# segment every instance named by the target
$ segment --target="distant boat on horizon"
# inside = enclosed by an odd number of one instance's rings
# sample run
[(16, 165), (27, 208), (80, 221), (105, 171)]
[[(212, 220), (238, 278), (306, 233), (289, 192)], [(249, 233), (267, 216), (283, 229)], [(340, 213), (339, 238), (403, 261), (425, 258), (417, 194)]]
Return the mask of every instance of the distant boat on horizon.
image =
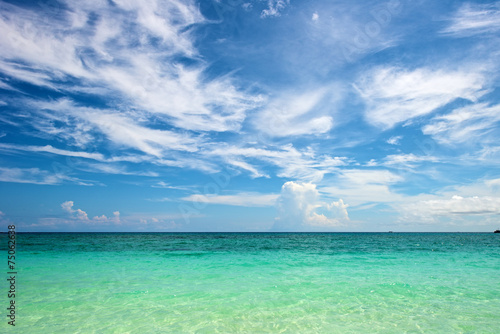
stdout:
[(500, 233), (500, 230), (495, 230), (494, 233)]

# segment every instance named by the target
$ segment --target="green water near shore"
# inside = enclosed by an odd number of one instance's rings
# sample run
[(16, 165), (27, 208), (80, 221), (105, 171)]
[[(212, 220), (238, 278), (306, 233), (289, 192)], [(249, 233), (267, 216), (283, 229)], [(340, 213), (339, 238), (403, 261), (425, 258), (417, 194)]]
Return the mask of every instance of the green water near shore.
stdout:
[[(481, 233), (195, 233), (41, 233), (17, 234), (17, 257), (16, 332), (35, 333), (298, 333), (497, 333), (500, 310), (500, 235)], [(11, 330), (4, 315), (0, 331)], [(6, 258), (6, 236), (2, 235), (2, 248)], [(8, 307), (6, 294), (2, 292), (4, 308)], [(5, 280), (2, 289), (6, 292), (8, 288)]]

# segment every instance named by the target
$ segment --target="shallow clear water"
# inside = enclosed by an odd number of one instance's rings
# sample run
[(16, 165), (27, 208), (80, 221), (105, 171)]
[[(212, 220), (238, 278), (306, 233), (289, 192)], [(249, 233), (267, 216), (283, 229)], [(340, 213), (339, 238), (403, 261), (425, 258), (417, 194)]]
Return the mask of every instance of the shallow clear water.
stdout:
[[(18, 234), (16, 332), (35, 333), (266, 333), (498, 333), (500, 310), (500, 235), (481, 233), (179, 233), (67, 233), (41, 234)], [(2, 249), (6, 259), (6, 236), (2, 235)], [(1, 333), (9, 327), (6, 319), (0, 325)], [(0, 301), (7, 307), (8, 300), (5, 296)]]

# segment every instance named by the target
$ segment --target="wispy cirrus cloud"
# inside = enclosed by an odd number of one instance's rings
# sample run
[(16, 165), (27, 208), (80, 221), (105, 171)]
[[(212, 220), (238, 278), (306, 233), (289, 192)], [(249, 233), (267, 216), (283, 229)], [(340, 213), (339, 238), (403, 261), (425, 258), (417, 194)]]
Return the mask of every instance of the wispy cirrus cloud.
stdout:
[(79, 151), (72, 151), (61, 149), (56, 148), (50, 145), (41, 146), (27, 145), (10, 144), (4, 143), (0, 143), (0, 150), (9, 151), (16, 151), (39, 152), (44, 152), (59, 155), (71, 157), (76, 157), (90, 159), (100, 161), (104, 161), (106, 160), (103, 154), (94, 152), (94, 153), (85, 152)]
[(234, 195), (209, 195), (195, 194), (185, 197), (181, 198), (181, 200), (186, 201), (203, 203), (208, 204), (216, 204), (236, 206), (253, 207), (260, 207), (273, 206), (275, 202), (279, 195), (273, 194), (245, 193), (239, 193)]
[[(338, 169), (338, 167), (347, 165), (349, 162), (346, 157), (332, 157), (328, 155), (322, 155), (316, 156), (315, 152), (311, 149), (299, 150), (292, 145), (271, 148), (249, 147), (242, 147), (230, 145), (221, 145), (208, 151), (207, 155), (218, 157), (225, 159), (238, 159), (238, 161), (244, 161), (248, 160), (264, 162), (268, 165), (278, 168), (277, 175), (281, 177), (313, 182), (321, 180), (326, 173), (330, 173)], [(265, 175), (252, 165), (246, 164), (244, 169), (251, 168), (254, 174)]]
[(431, 136), (441, 143), (448, 145), (455, 145), (474, 142), (474, 143), (495, 144), (498, 137), (498, 126), (500, 122), (500, 105), (490, 105), (487, 103), (479, 103), (456, 109), (447, 114), (434, 117), (431, 121), (422, 128), (423, 133)]
[(281, 137), (307, 135), (317, 135), (324, 134), (333, 128), (333, 118), (329, 114), (334, 104), (333, 102), (335, 93), (333, 88), (325, 87), (307, 92), (295, 94), (285, 94), (271, 101), (258, 115), (255, 122), (256, 129), (272, 137)]
[[(44, 117), (34, 126), (44, 132), (61, 136), (66, 140), (70, 135), (75, 143), (88, 143), (91, 138), (96, 138), (96, 131), (107, 138), (111, 143), (123, 147), (132, 148), (149, 155), (157, 157), (162, 157), (165, 150), (176, 150), (192, 152), (197, 150), (197, 140), (188, 135), (168, 130), (155, 129), (142, 125), (146, 121), (134, 113), (118, 112), (111, 110), (94, 108), (76, 105), (72, 100), (62, 99), (51, 102), (35, 102), (31, 104), (42, 109)], [(65, 122), (68, 127), (54, 125), (54, 123), (69, 118), (73, 120)], [(46, 117), (49, 111), (52, 117)]]
[[(102, 1), (89, 4), (69, 2), (61, 4), (50, 25), (45, 23), (47, 13), (39, 14), (33, 9), (2, 3), (3, 14), (0, 18), (0, 26), (5, 33), (0, 39), (0, 46), (3, 51), (0, 57), (0, 70), (15, 79), (56, 90), (74, 93), (89, 91), (104, 98), (113, 95), (115, 100), (127, 101), (136, 109), (147, 111), (147, 117), (165, 117), (170, 124), (180, 128), (199, 131), (234, 131), (239, 129), (248, 111), (257, 106), (262, 100), (260, 96), (247, 93), (235, 86), (230, 76), (209, 78), (203, 73), (207, 66), (200, 58), (194, 44), (193, 27), (205, 20), (193, 1), (150, 1), (134, 4), (124, 1), (117, 1), (114, 6)], [(188, 66), (179, 61), (178, 57), (190, 57), (192, 65)], [(119, 104), (112, 109), (122, 109)]]
[(424, 162), (432, 162), (434, 163), (439, 161), (438, 157), (427, 155), (419, 156), (412, 153), (407, 154), (399, 154), (389, 155), (385, 157), (381, 165), (388, 167), (394, 167), (399, 168), (403, 167), (408, 168), (414, 168), (415, 166)]
[[(240, 130), (248, 112), (261, 104), (264, 99), (261, 95), (250, 93), (236, 86), (230, 75), (210, 76), (204, 73), (208, 65), (201, 58), (195, 45), (195, 26), (206, 22), (194, 1), (149, 1), (142, 3), (119, 1), (112, 5), (104, 2), (84, 3), (64, 2), (52, 9), (50, 23), (46, 11), (38, 12), (32, 7), (1, 3), (0, 26), (5, 33), (0, 36), (0, 71), (12, 79), (48, 89), (58, 94), (62, 92), (68, 97), (46, 100), (21, 96), (12, 102), (18, 106), (29, 106), (26, 111), (5, 116), (3, 120), (14, 127), (22, 127), (25, 132), (28, 124), (37, 131), (30, 130), (29, 135), (47, 140), (56, 140), (65, 144), (64, 149), (46, 146), (34, 146), (16, 147), (18, 151), (43, 152), (92, 159), (109, 164), (92, 165), (93, 171), (127, 174), (131, 172), (122, 166), (109, 166), (112, 158), (136, 155), (135, 162), (147, 161), (157, 165), (201, 170), (205, 172), (215, 172), (220, 169), (216, 162), (205, 161), (196, 154), (211, 135), (205, 132), (234, 132)], [(250, 173), (256, 177), (265, 176), (246, 162), (232, 158), (231, 164)], [(85, 104), (86, 98), (75, 101), (74, 95), (89, 94), (94, 98), (105, 100), (107, 105)], [(124, 152), (106, 158), (104, 151), (110, 152), (118, 149)], [(80, 151), (65, 149), (76, 145)], [(93, 154), (81, 151), (91, 148)]]
[(0, 181), (4, 182), (23, 183), (45, 185), (57, 185), (65, 182), (78, 184), (81, 185), (93, 185), (95, 182), (82, 180), (56, 171), (53, 172), (36, 168), (20, 168), (0, 167)]
[[(5, 82), (1, 80), (0, 81), (0, 89), (9, 90), (15, 90), (14, 88)], [(2, 101), (0, 101), (0, 106), (5, 105), (6, 105), (6, 102)]]
[(500, 30), (500, 2), (493, 2), (495, 3), (484, 4), (464, 3), (453, 15), (450, 20), (450, 24), (440, 32), (443, 34), (459, 37), (463, 37), (480, 34), (490, 34), (495, 33)]
[(472, 69), (468, 71), (464, 70), (457, 71), (433, 70), (426, 68), (421, 68), (410, 71), (405, 69), (390, 67), (384, 67), (375, 69), (363, 76), (355, 86), (367, 105), (365, 116), (368, 122), (385, 130), (394, 127), (396, 124), (411, 120), (419, 116), (426, 115), (458, 98), (474, 101), (486, 92), (485, 88), (486, 78), (481, 68)]

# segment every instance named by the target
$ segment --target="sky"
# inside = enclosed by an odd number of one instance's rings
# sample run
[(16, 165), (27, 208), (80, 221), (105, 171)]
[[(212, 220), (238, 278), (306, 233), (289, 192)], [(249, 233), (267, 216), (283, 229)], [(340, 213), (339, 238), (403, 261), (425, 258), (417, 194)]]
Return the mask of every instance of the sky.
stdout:
[(0, 1), (0, 224), (5, 231), (13, 223), (18, 231), (241, 232), (292, 231), (370, 231), (491, 232), (500, 227), (500, 2), (411, 0), (365, 1), (335, 0), (175, 0), (161, 1), (103, 0), (69, 1)]

